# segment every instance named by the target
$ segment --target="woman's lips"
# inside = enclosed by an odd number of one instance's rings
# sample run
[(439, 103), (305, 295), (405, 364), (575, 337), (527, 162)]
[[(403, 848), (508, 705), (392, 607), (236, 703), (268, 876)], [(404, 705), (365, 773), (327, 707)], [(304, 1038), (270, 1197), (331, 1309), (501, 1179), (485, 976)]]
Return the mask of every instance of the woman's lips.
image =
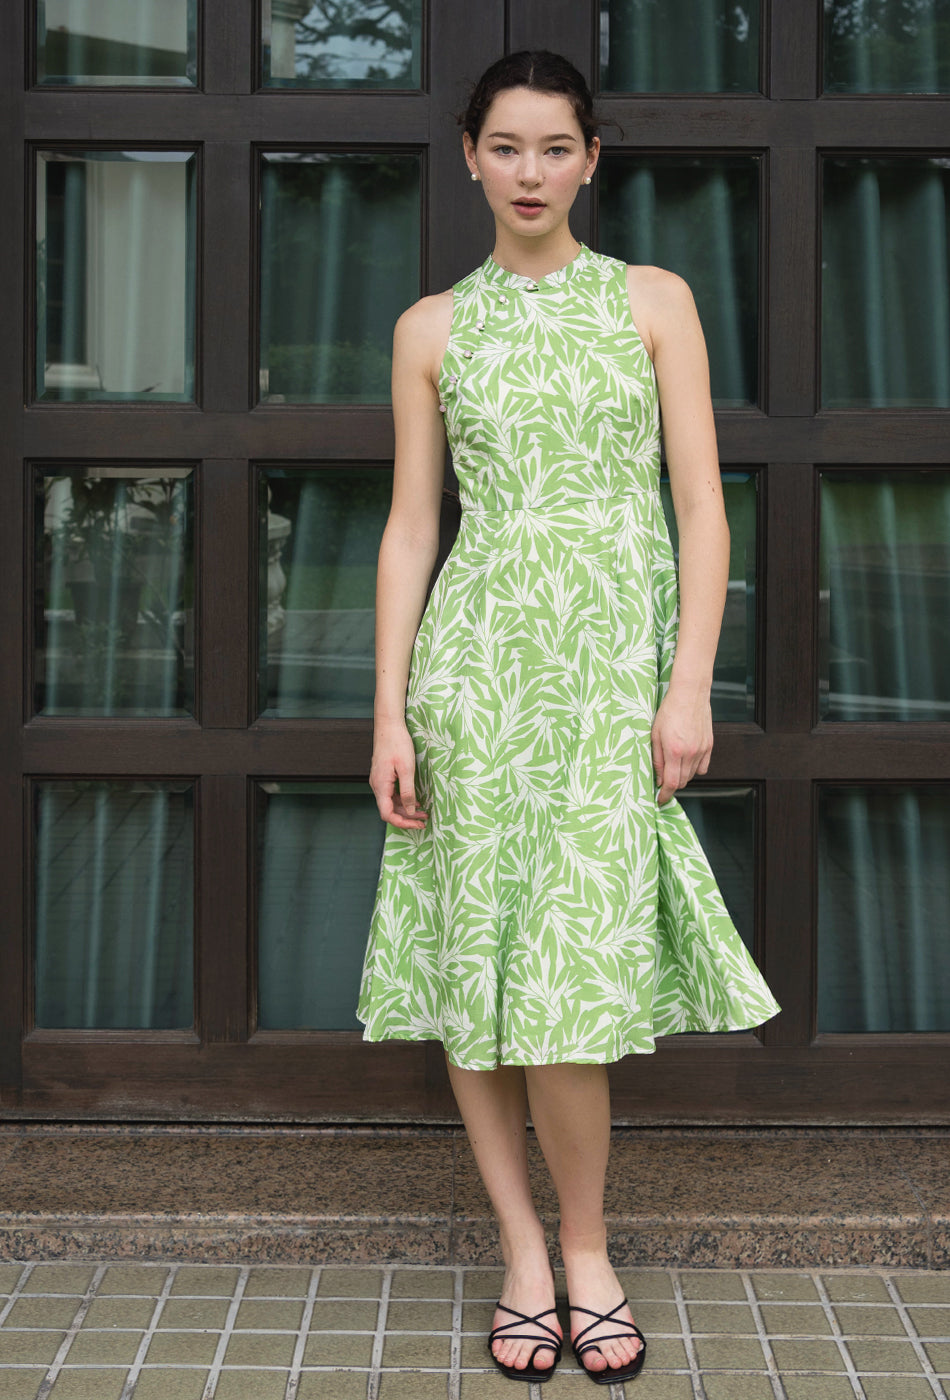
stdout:
[(524, 215), (530, 216), (539, 214), (546, 206), (543, 202), (539, 203), (529, 203), (517, 201), (513, 201), (513, 207)]

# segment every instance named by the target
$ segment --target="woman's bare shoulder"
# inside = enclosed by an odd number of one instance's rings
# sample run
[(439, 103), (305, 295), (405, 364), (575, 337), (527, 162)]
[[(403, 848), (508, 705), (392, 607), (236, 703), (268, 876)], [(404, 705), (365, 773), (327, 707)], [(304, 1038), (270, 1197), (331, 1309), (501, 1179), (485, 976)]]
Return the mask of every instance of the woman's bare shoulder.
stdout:
[(696, 315), (694, 299), (688, 283), (676, 273), (656, 266), (627, 264), (627, 287), (632, 315), (649, 354), (653, 357), (657, 343), (666, 328), (682, 324)]
[(443, 292), (424, 296), (405, 310), (397, 319), (394, 332), (394, 348), (428, 370), (432, 378), (437, 378), (438, 368), (443, 357), (451, 329), (453, 294), (450, 289)]

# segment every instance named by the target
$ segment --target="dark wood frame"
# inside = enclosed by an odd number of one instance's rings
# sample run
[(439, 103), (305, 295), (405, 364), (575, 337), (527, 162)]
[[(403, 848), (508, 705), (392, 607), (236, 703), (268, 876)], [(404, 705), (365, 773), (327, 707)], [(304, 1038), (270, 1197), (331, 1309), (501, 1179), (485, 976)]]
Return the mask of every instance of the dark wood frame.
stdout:
[[(31, 4), (0, 11), (0, 120), (4, 132), (0, 246), (9, 251), (0, 285), (0, 319), (12, 332), (0, 342), (0, 461), (6, 504), (0, 516), (0, 634), (6, 640), (0, 678), (0, 791), (5, 857), (0, 873), (0, 1107), (7, 1116), (391, 1120), (452, 1118), (454, 1108), (438, 1043), (364, 1045), (358, 1033), (256, 1033), (249, 1038), (252, 785), (260, 777), (365, 781), (372, 749), (369, 721), (251, 721), (254, 606), (254, 480), (257, 464), (376, 463), (393, 453), (390, 409), (256, 404), (256, 152), (310, 146), (412, 148), (427, 152), (424, 287), (443, 288), (483, 260), (492, 232), (487, 210), (475, 215), (452, 116), (470, 80), (505, 49), (555, 47), (594, 77), (597, 0), (556, 7), (543, 0), (483, 0), (476, 25), (461, 6), (430, 4), (424, 92), (326, 93), (258, 89), (256, 5), (250, 0), (201, 0), (200, 90), (32, 88)], [(950, 98), (820, 96), (820, 0), (764, 0), (765, 96), (602, 96), (598, 108), (624, 125), (628, 143), (653, 152), (764, 152), (761, 408), (717, 413), (721, 459), (760, 472), (759, 721), (718, 726), (708, 783), (751, 783), (758, 789), (757, 945), (765, 974), (785, 1010), (756, 1034), (669, 1038), (652, 1057), (630, 1057), (612, 1069), (616, 1116), (643, 1122), (945, 1122), (949, 1035), (816, 1035), (814, 1023), (816, 808), (820, 783), (950, 782), (950, 725), (817, 722), (816, 680), (817, 474), (823, 466), (909, 467), (947, 462), (948, 410), (823, 411), (818, 404), (820, 158), (823, 153), (914, 153), (950, 148)], [(103, 721), (32, 718), (26, 700), (26, 617), (30, 599), (27, 479), (31, 464), (87, 460), (195, 464), (199, 560), (197, 720)], [(37, 145), (78, 145), (77, 131), (96, 134), (83, 143), (199, 147), (198, 402), (192, 405), (38, 404), (30, 401), (31, 152)], [(196, 781), (197, 1033), (28, 1031), (30, 787), (46, 776), (186, 776)], [(595, 205), (585, 190), (571, 226), (595, 247)], [(604, 129), (605, 160), (619, 140)]]

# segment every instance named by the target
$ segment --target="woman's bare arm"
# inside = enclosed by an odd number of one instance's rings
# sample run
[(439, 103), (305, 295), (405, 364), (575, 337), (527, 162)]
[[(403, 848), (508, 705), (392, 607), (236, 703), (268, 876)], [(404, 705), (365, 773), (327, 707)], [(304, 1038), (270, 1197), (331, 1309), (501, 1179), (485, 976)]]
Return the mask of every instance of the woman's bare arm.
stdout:
[(427, 586), (437, 555), (445, 447), (444, 423), (438, 405), (437, 370), (451, 323), (451, 293), (424, 298), (400, 316), (394, 331), (392, 389), (395, 441), (393, 500), (379, 551), (376, 599), (376, 690), (374, 708), (374, 748), (370, 780), (382, 819), (403, 828), (421, 828), (429, 815), (417, 808), (415, 798), (415, 751), (405, 723), (405, 704), (412, 647), (424, 607)]
[(682, 278), (658, 268), (631, 268), (631, 307), (654, 363), (658, 385), (665, 449), (679, 536), (679, 613), (678, 638), (669, 687), (657, 711), (653, 729), (653, 757), (660, 788), (658, 800), (662, 805), (697, 773), (707, 773), (713, 741), (710, 696), (714, 661), (722, 623), (728, 577), (730, 535), (723, 502), (705, 342), (691, 292)]

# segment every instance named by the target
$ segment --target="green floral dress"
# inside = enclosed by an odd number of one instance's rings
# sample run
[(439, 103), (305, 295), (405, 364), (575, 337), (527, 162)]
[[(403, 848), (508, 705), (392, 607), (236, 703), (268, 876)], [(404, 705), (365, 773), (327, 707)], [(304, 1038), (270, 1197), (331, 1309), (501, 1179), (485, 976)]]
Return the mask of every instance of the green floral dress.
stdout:
[(439, 385), (463, 509), (460, 532), (423, 611), (411, 658), (405, 719), (417, 753), (417, 797), (430, 819), (421, 831), (387, 827), (357, 1011), (367, 1041), (441, 1039), (453, 1064), (473, 1069), (566, 1062), (604, 1063), (655, 1048), (655, 1035), (754, 1028), (780, 1010), (727, 913), (703, 848), (677, 799), (659, 807), (651, 754), (651, 725), (670, 678), (677, 628), (677, 575), (659, 492), (659, 410), (653, 366), (630, 315), (624, 263), (582, 247), (572, 262), (536, 282), (501, 268), (492, 258), (454, 286), (453, 317)]

